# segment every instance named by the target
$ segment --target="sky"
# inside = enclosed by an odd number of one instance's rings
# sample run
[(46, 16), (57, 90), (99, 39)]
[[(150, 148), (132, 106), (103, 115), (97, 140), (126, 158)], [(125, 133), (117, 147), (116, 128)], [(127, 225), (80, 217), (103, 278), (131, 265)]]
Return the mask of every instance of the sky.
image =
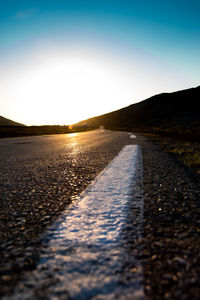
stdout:
[(143, 100), (155, 94), (190, 88), (200, 85), (200, 0), (192, 0), (77, 0), (0, 0), (0, 115), (27, 125), (62, 124), (68, 125), (88, 118), (115, 110)]

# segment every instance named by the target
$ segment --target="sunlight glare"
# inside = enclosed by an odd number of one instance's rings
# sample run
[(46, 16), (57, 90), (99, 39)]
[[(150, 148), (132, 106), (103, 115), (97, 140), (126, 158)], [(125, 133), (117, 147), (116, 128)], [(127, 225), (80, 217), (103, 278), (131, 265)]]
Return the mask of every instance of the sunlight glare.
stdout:
[[(5, 93), (8, 100), (14, 99), (13, 109), (17, 110), (17, 108), (23, 111), (26, 124), (62, 124), (69, 125), (84, 119), (114, 110), (119, 106), (118, 101), (123, 99), (125, 89), (130, 96), (134, 93), (126, 81), (126, 75), (123, 83), (121, 79), (121, 70), (116, 70), (113, 64), (97, 58), (84, 55), (71, 55), (60, 55), (48, 56), (40, 60), (38, 64), (22, 65), (16, 76), (10, 76), (8, 84), (13, 87), (10, 89), (8, 85)], [(113, 107), (113, 100), (115, 104)]]
[(65, 135), (67, 136), (65, 137), (69, 138), (73, 138), (77, 136), (77, 133), (70, 133)]

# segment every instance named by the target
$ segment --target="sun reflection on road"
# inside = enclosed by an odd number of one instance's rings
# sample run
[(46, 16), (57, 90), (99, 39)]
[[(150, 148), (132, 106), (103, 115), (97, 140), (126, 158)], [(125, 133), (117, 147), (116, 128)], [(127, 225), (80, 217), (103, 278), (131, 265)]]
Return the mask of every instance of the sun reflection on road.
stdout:
[(70, 155), (72, 155), (72, 156), (76, 155), (79, 149), (78, 144), (79, 144), (77, 138), (78, 134), (76, 133), (69, 133), (71, 134), (67, 134), (67, 140), (68, 138), (66, 146), (69, 150), (70, 147)]
[(78, 133), (71, 133), (66, 135), (68, 136), (66, 137), (72, 138), (78, 135), (76, 134)]

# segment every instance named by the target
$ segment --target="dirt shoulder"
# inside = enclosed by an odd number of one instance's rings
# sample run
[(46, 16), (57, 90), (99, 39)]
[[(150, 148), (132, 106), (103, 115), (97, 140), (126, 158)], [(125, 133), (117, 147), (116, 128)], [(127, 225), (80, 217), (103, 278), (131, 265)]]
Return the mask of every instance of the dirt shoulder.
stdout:
[(168, 153), (171, 157), (175, 161), (179, 162), (182, 166), (186, 167), (187, 171), (196, 178), (194, 179), (198, 181), (200, 180), (200, 143), (197, 139), (195, 140), (194, 140), (187, 138), (178, 139), (174, 137), (166, 137), (161, 135), (149, 133), (145, 134), (145, 136), (149, 139), (155, 144), (164, 152)]
[(198, 177), (198, 173), (194, 173), (195, 169), (190, 169), (178, 161), (175, 156), (170, 154), (168, 150), (175, 145), (165, 140), (158, 139), (150, 140), (143, 136), (139, 136), (138, 138), (142, 147), (143, 155), (144, 187), (144, 226), (143, 230), (144, 242), (144, 250), (141, 256), (144, 266), (145, 290), (147, 299), (199, 299), (200, 291), (200, 237), (199, 233), (200, 205), (198, 200), (199, 192)]

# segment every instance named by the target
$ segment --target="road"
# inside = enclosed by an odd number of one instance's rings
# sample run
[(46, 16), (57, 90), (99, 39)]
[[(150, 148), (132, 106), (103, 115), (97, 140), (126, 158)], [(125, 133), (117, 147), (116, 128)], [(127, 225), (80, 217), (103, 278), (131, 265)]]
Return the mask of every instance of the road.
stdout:
[(134, 139), (131, 139), (129, 134), (124, 133), (100, 130), (91, 132), (70, 134), (6, 139), (0, 140), (1, 174), (1, 226), (2, 239), (1, 248), (1, 272), (4, 281), (3, 287), (10, 289), (10, 282), (14, 282), (19, 280), (19, 274), (24, 272), (24, 268), (29, 269), (33, 268), (37, 258), (41, 235), (50, 224), (55, 220), (71, 201), (77, 197), (96, 176), (116, 155), (125, 145), (132, 144)]
[[(144, 292), (134, 296), (134, 299), (143, 299), (144, 295), (148, 299), (198, 299), (199, 291), (199, 239), (198, 235), (199, 205), (197, 201), (197, 188), (185, 170), (163, 153), (144, 137), (131, 135), (127, 133), (99, 130), (85, 133), (4, 139), (0, 141), (1, 200), (0, 204), (1, 214), (1, 263), (0, 267), (1, 293), (15, 299), (17, 287), (23, 289), (24, 278), (33, 276), (41, 262), (41, 254), (47, 254), (44, 250), (44, 238), (53, 224), (74, 205), (78, 196), (114, 158), (127, 145), (140, 145), (143, 157), (144, 205), (144, 218), (141, 225), (141, 217), (138, 221), (134, 213), (129, 214), (129, 222), (125, 222), (128, 226), (125, 231), (126, 257), (122, 251), (123, 258), (120, 262), (122, 276), (118, 282), (117, 293), (112, 294), (106, 299), (129, 299), (123, 292), (124, 281), (133, 283), (134, 274), (141, 276), (141, 267), (143, 276), (138, 281)], [(57, 288), (54, 295), (52, 287), (59, 285), (54, 273), (50, 272), (48, 277), (38, 289), (34, 287), (35, 283), (28, 283), (29, 291), (35, 289), (35, 299), (50, 298), (54, 296), (60, 299), (70, 299), (70, 293), (76, 299), (72, 291), (67, 295)], [(142, 225), (142, 237), (127, 235), (127, 230), (136, 232)], [(99, 291), (94, 299), (102, 299)], [(25, 299), (25, 295), (19, 293), (20, 297)], [(85, 299), (90, 299), (94, 294), (87, 296)], [(132, 273), (130, 271), (129, 265), (131, 265)]]

